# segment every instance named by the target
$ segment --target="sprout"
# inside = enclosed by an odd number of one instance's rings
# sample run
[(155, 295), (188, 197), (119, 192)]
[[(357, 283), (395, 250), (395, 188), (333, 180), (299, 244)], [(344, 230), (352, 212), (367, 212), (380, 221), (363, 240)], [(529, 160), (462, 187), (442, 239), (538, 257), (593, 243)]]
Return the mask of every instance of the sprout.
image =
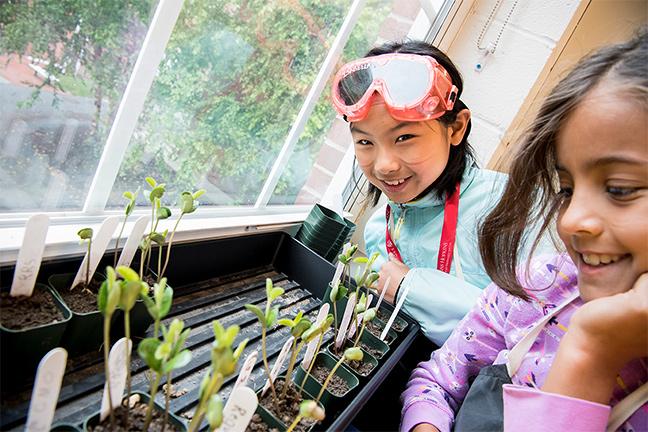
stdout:
[(320, 390), (315, 401), (318, 403), (326, 388), (330, 382), (337, 369), (341, 366), (344, 361), (361, 361), (363, 358), (363, 353), (360, 348), (356, 347), (352, 347), (345, 350), (344, 354), (340, 358), (339, 360), (331, 370)]
[(137, 197), (139, 193), (139, 187), (135, 192), (135, 193), (128, 191), (123, 192), (122, 196), (128, 200), (128, 202), (125, 207), (125, 217), (123, 222), (119, 233), (116, 240), (115, 246), (114, 261), (113, 266), (116, 267), (117, 265), (117, 258), (120, 240), (124, 230), (128, 218), (132, 213), (135, 207)]
[[(293, 372), (297, 356), (303, 347), (303, 345), (306, 341), (304, 337), (305, 332), (311, 328), (312, 324), (308, 319), (303, 317), (303, 312), (300, 310), (293, 320), (287, 319), (279, 319), (278, 324), (289, 328), (293, 339), (291, 350), (291, 355), (286, 375), (287, 377), (291, 377)], [(292, 380), (286, 379), (281, 396), (282, 399), (286, 397), (288, 389), (292, 384)]]
[(317, 421), (322, 421), (325, 417), (325, 411), (323, 407), (316, 402), (312, 400), (305, 400), (300, 403), (299, 413), (295, 419), (286, 432), (291, 432), (303, 418), (308, 418)]
[[(89, 228), (83, 228), (77, 232), (82, 244), (86, 240), (88, 245), (87, 251), (86, 262), (85, 289), (89, 291), (88, 289), (89, 283), (90, 265), (91, 253), (91, 248), (93, 233), (93, 229), (88, 227)], [(69, 288), (72, 289), (73, 287)]]

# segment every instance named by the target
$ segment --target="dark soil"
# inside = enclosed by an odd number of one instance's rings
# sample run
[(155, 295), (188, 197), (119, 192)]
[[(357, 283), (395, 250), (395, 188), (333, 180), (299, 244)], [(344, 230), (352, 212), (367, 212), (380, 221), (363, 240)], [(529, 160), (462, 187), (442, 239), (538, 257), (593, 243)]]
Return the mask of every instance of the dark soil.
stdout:
[[(355, 360), (353, 361), (343, 363), (352, 369), (360, 375), (365, 377), (369, 375), (375, 366), (368, 362)], [(353, 346), (353, 342), (349, 340), (345, 344), (345, 349)], [(339, 356), (332, 354), (336, 360), (339, 360)], [(361, 343), (361, 348), (364, 349), (364, 344)]]
[(275, 428), (270, 428), (263, 420), (260, 415), (255, 413), (247, 427), (246, 431), (251, 432), (279, 432), (279, 430)]
[[(366, 326), (365, 329), (378, 338), (380, 338), (380, 336), (384, 327), (384, 325), (382, 326), (378, 323), (374, 321), (370, 321)], [(385, 339), (385, 342), (389, 344), (393, 341), (393, 337), (388, 331), (388, 333)]]
[[(361, 340), (360, 343), (360, 348), (370, 354), (377, 359), (379, 359), (383, 354), (380, 350), (374, 347), (371, 347)], [(348, 348), (353, 346), (352, 340), (348, 340), (346, 344), (345, 343), (345, 348)], [(354, 339), (353, 342), (355, 341)]]
[(59, 291), (59, 294), (63, 299), (68, 307), (76, 313), (86, 313), (93, 312), (98, 310), (97, 301), (97, 294), (102, 282), (94, 279), (89, 283), (89, 287), (86, 287), (84, 282), (79, 283), (72, 289), (63, 289)]
[(51, 295), (47, 292), (42, 291), (35, 288), (31, 297), (22, 296), (16, 297), (12, 297), (8, 292), (0, 293), (0, 324), (8, 329), (19, 330), (64, 320), (64, 316), (55, 303)]
[[(400, 331), (404, 330), (407, 325), (408, 324), (404, 321), (403, 321), (397, 317), (394, 321), (392, 325), (393, 329), (400, 332)], [(377, 318), (386, 323), (389, 319), (391, 315), (381, 310), (380, 309), (377, 313)]]
[[(270, 388), (260, 400), (259, 403), (270, 412), (279, 420), (288, 426), (292, 423), (299, 413), (300, 404), (303, 399), (296, 389), (294, 385), (289, 388), (285, 398), (281, 399), (281, 394), (283, 390), (284, 383), (284, 379), (277, 379), (274, 383), (275, 390), (279, 399), (277, 412), (273, 399), (272, 391)], [(302, 419), (293, 430), (298, 431), (304, 431), (311, 427), (314, 422), (310, 419)]]
[[(91, 432), (117, 431), (118, 432), (143, 431), (146, 415), (147, 404), (143, 403), (137, 403), (134, 407), (130, 409), (128, 429), (125, 428), (126, 410), (122, 405), (113, 411), (115, 419), (115, 428), (111, 430), (110, 417), (108, 417), (98, 425), (94, 426), (89, 426), (88, 430)], [(162, 430), (164, 418), (164, 413), (153, 408), (153, 419), (149, 425), (147, 431), (152, 431), (156, 432)], [(165, 431), (179, 431), (171, 422), (166, 424)]]
[[(330, 393), (336, 396), (343, 396), (349, 390), (349, 386), (343, 379), (336, 375), (333, 376), (326, 388)], [(312, 369), (311, 374), (320, 384), (324, 383), (331, 370), (322, 365), (315, 365)]]

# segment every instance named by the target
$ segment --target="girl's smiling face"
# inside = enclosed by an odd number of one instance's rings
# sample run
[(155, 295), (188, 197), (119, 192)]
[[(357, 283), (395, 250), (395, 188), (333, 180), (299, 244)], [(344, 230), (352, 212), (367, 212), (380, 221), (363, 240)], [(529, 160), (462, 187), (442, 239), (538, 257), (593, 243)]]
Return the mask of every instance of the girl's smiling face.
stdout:
[(356, 158), (367, 179), (384, 193), (394, 202), (405, 203), (416, 198), (424, 192), (443, 172), (447, 164), (451, 145), (458, 145), (461, 141), (471, 113), (466, 109), (457, 114), (457, 121), (448, 127), (437, 120), (418, 122), (399, 121), (391, 117), (380, 95), (375, 95), (375, 100), (366, 118), (351, 124), (351, 132), (354, 142)]
[(628, 291), (642, 273), (648, 272), (648, 126), (646, 109), (635, 102), (623, 90), (604, 82), (590, 92), (567, 119), (557, 137), (557, 167), (563, 201), (558, 216), (558, 232), (578, 270), (578, 280), (581, 297), (586, 301)]

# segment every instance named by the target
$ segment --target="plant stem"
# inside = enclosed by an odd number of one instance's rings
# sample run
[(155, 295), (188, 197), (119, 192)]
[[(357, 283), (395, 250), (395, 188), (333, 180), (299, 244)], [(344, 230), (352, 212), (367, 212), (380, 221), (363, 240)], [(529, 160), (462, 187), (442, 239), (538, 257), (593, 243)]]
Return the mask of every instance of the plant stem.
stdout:
[(300, 393), (303, 392), (304, 386), (307, 378), (315, 364), (315, 360), (321, 346), (323, 340), (324, 334), (321, 334), (319, 338), (318, 343), (316, 349), (305, 376), (300, 387)]
[(337, 314), (336, 301), (333, 302), (334, 320), (334, 330), (335, 328), (334, 335), (334, 339), (337, 338), (338, 333)]
[(89, 285), (90, 259), (91, 261), (91, 238), (88, 242), (88, 248), (86, 264), (86, 272), (85, 283), (87, 289)]
[(180, 221), (185, 213), (181, 213), (176, 223), (169, 239), (169, 242), (167, 248), (167, 252), (164, 265), (162, 269), (162, 270), (158, 276), (158, 281), (161, 279), (167, 267), (170, 257), (170, 253), (174, 235), (176, 231)]
[(162, 245), (159, 245), (158, 256), (158, 277), (157, 282), (159, 283), (161, 278), (160, 274), (162, 255)]
[(299, 413), (293, 422), (286, 431), (287, 432), (292, 432), (293, 430), (301, 420), (302, 418), (302, 417)]
[(164, 421), (162, 425), (162, 429), (161, 432), (164, 432), (166, 425), (168, 421), (168, 416), (170, 408), (170, 397), (172, 390), (172, 377), (170, 371), (167, 375), (166, 383), (165, 400), (165, 404)]
[(145, 423), (143, 429), (145, 431), (147, 431), (149, 426), (152, 419), (153, 408), (157, 392), (161, 378), (161, 374), (155, 373), (155, 377), (151, 389), (150, 399), (147, 407)]
[(126, 216), (122, 225), (120, 231), (116, 240), (114, 256), (114, 265), (113, 267), (117, 268), (117, 258), (118, 254), (119, 242), (125, 228), (126, 222), (128, 216)]
[[(131, 395), (131, 350), (129, 346), (128, 348), (128, 343), (131, 342), (130, 335), (130, 320), (129, 311), (124, 310), (124, 318), (125, 336), (127, 341), (126, 358), (126, 368), (127, 400), (129, 400)], [(129, 416), (130, 405), (128, 402), (126, 405), (126, 410), (125, 429), (128, 430)]]
[(112, 400), (110, 380), (109, 361), (110, 339), (110, 326), (111, 316), (104, 316), (104, 355), (105, 375), (108, 395), (109, 407), (109, 414), (110, 420), (111, 430), (114, 430), (114, 418), (112, 406)]
[(141, 252), (140, 257), (140, 270), (139, 275), (141, 281), (143, 278), (143, 272), (145, 256), (146, 249), (144, 248), (140, 248)]
[(281, 398), (284, 399), (286, 398), (288, 388), (293, 384), (291, 379), (297, 355), (301, 351), (303, 344), (302, 340), (295, 350), (296, 344), (296, 340), (293, 340), (292, 347), (292, 352), (287, 371), (286, 378), (282, 392)]
[(222, 384), (223, 380), (223, 376), (219, 373), (214, 373), (208, 385), (206, 390), (203, 394), (203, 398), (200, 399), (199, 404), (189, 425), (188, 432), (193, 432), (197, 430), (200, 426), (202, 422), (204, 416), (205, 410), (205, 406), (208, 402), (212, 395), (217, 392)]
[(264, 367), (266, 371), (270, 385), (273, 397), (273, 402), (278, 413), (279, 412), (278, 407), (278, 401), (274, 385), (272, 381), (271, 374), (268, 363), (267, 359), (266, 342), (266, 329), (264, 324), (262, 322), (262, 355)]
[(344, 356), (341, 356), (340, 359), (333, 368), (330, 372), (322, 386), (318, 395), (315, 401), (317, 403), (319, 403), (320, 399), (333, 376), (335, 372), (341, 365), (344, 362), (345, 358)]
[(354, 344), (353, 347), (357, 347), (360, 340), (362, 334), (365, 328), (365, 324), (364, 319), (360, 330), (361, 331), (359, 331)]

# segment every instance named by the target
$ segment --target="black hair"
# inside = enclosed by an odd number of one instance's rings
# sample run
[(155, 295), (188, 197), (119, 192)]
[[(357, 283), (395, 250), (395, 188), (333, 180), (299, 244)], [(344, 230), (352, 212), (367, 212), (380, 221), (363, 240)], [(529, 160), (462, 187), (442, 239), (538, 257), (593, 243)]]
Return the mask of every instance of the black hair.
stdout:
[[(463, 82), (462, 77), (456, 66), (445, 53), (427, 42), (414, 40), (406, 41), (392, 41), (371, 49), (364, 57), (369, 57), (392, 53), (402, 53), (433, 57), (439, 64), (445, 68), (451, 78), (452, 84), (456, 86), (458, 90), (456, 102), (452, 110), (447, 112), (436, 120), (447, 126), (455, 122), (459, 112), (467, 108), (465, 104), (459, 99), (463, 90)], [(451, 146), (447, 165), (438, 178), (424, 191), (422, 195), (434, 192), (438, 198), (442, 199), (454, 193), (456, 184), (461, 181), (466, 167), (469, 163), (475, 163), (474, 151), (468, 142), (468, 138), (471, 128), (471, 122), (469, 121), (461, 141), (458, 145)], [(377, 205), (381, 194), (381, 190), (369, 182), (367, 202), (373, 206)]]

